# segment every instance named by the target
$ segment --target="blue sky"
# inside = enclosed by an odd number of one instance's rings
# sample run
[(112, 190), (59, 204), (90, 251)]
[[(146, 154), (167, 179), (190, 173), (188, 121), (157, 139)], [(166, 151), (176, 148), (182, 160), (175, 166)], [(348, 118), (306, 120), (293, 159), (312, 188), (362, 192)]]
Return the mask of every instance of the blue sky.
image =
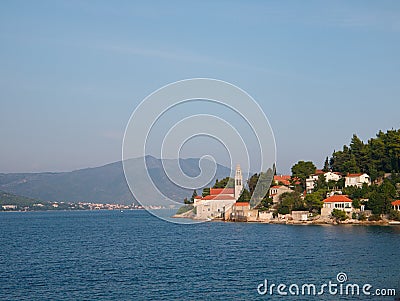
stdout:
[(353, 133), (365, 140), (375, 135), (381, 129), (400, 128), (400, 3), (396, 1), (239, 1), (166, 1), (139, 3), (130, 1), (1, 1), (0, 6), (0, 139), (0, 172), (62, 171), (101, 165), (121, 159), (121, 146), (124, 129), (133, 110), (151, 92), (171, 82), (194, 77), (209, 77), (228, 81), (247, 91), (260, 105), (269, 119), (275, 134), (277, 146), (278, 171), (286, 174), (297, 160), (311, 160), (320, 166), (328, 154), (348, 143)]

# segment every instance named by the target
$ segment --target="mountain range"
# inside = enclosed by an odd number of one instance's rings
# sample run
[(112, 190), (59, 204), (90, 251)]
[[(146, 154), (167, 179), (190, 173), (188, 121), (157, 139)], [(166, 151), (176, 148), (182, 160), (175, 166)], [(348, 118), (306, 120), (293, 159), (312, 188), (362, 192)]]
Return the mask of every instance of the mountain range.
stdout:
[[(88, 168), (67, 172), (18, 173), (0, 173), (0, 190), (21, 196), (47, 201), (65, 201), (74, 202), (81, 201), (103, 203), (113, 203), (130, 204), (136, 202), (127, 184), (124, 174), (122, 161), (117, 162), (94, 168)], [(162, 160), (149, 156), (145, 157), (148, 172), (152, 180), (163, 193), (165, 195), (174, 200), (179, 201), (191, 196), (193, 191), (177, 186), (170, 181), (164, 171)], [(199, 162), (199, 158), (189, 158), (187, 159), (179, 159), (179, 163), (182, 171), (190, 177), (194, 177), (200, 173)], [(232, 174), (231, 169), (219, 164), (217, 164), (215, 177), (205, 187), (212, 186), (216, 179), (221, 179)], [(144, 158), (139, 158), (131, 159), (130, 165), (141, 164)], [(153, 187), (140, 187), (150, 194)], [(138, 179), (139, 186), (142, 174), (134, 174), (133, 177)], [(176, 160), (171, 159), (166, 161), (177, 164)], [(201, 195), (201, 190), (196, 191)], [(132, 172), (136, 172), (133, 167)]]

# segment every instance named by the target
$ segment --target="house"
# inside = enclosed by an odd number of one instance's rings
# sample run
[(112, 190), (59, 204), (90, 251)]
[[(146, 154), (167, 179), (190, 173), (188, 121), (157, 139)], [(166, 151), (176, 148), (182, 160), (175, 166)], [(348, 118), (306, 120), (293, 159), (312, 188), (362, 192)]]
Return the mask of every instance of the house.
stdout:
[(346, 196), (344, 195), (335, 195), (328, 198), (323, 201), (323, 207), (321, 210), (321, 216), (326, 216), (324, 217), (330, 216), (333, 210), (333, 209), (337, 209), (342, 210), (349, 214), (353, 211), (352, 200)]
[(291, 184), (290, 185), (291, 176), (289, 175), (275, 175), (274, 178), (274, 185), (281, 185), (290, 186)]
[(315, 187), (315, 183), (318, 179), (318, 175), (315, 179), (315, 176), (314, 175), (310, 175), (309, 178), (306, 179), (306, 192), (308, 193), (312, 193)]
[(219, 195), (209, 195), (203, 198), (196, 206), (196, 217), (199, 219), (214, 219), (218, 218), (223, 219), (225, 218), (225, 212), (236, 203), (236, 199), (233, 196), (221, 194)]
[(203, 197), (195, 197), (194, 202), (194, 207), (196, 207), (196, 219), (224, 219), (228, 216), (232, 206), (236, 203), (237, 200), (240, 196), (240, 194), (243, 189), (243, 183), (242, 174), (241, 170), (240, 165), (237, 165), (235, 173), (235, 188), (210, 188), (210, 195)]
[(201, 202), (202, 198), (201, 196), (196, 196), (195, 195), (194, 200), (193, 206), (195, 207)]
[(371, 185), (371, 181), (369, 175), (365, 173), (358, 173), (356, 174), (348, 174), (345, 178), (345, 187), (354, 186), (361, 188), (362, 187), (364, 183), (368, 185)]
[(326, 182), (333, 181), (337, 181), (341, 179), (342, 177), (340, 173), (336, 172), (328, 171), (330, 172), (324, 172), (320, 170), (317, 170), (315, 174), (308, 176), (310, 177), (306, 179), (306, 189), (307, 193), (312, 193), (315, 187), (315, 184), (318, 180), (319, 176), (323, 174)]
[(250, 208), (250, 203), (248, 202), (236, 202), (232, 207), (232, 212), (230, 218), (233, 221), (247, 221), (247, 218), (249, 214)]
[(395, 200), (397, 201), (394, 201), (391, 203), (393, 210), (400, 211), (400, 200)]
[(2, 205), (2, 209), (5, 210), (15, 210), (17, 209), (17, 205)]
[(326, 182), (332, 181), (336, 181), (336, 182), (340, 180), (342, 177), (342, 175), (338, 172), (334, 172), (330, 171), (325, 173), (324, 172), (325, 179), (326, 177)]
[(279, 202), (279, 196), (286, 192), (293, 192), (293, 190), (287, 187), (282, 185), (283, 186), (274, 186), (270, 187), (269, 191), (269, 195), (273, 200), (273, 202), (274, 204)]

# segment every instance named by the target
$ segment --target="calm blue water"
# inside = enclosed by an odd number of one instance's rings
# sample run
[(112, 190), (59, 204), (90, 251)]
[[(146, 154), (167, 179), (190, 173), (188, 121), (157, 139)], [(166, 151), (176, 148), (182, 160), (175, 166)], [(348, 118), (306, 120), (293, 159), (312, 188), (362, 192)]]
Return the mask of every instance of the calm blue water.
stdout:
[(0, 300), (272, 300), (395, 300), (395, 297), (356, 297), (347, 298), (335, 296), (293, 296), (281, 297), (257, 295), (257, 285), (267, 279), (272, 283), (296, 284), (311, 283), (319, 284), (335, 280), (338, 272), (346, 272), (349, 282), (362, 284), (369, 283), (376, 288), (396, 288), (398, 298), (400, 294), (400, 227), (328, 226), (296, 226), (215, 222), (193, 225), (176, 225), (158, 219), (143, 211), (106, 211), (96, 212), (82, 211), (78, 212), (52, 212), (0, 213)]

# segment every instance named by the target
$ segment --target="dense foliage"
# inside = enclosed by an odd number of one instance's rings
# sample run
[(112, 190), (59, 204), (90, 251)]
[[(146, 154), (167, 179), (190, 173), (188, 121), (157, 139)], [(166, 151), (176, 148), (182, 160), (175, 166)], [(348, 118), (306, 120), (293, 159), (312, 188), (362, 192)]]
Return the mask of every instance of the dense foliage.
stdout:
[(329, 167), (333, 170), (344, 173), (353, 173), (364, 172), (370, 175), (372, 180), (374, 180), (386, 173), (400, 173), (400, 130), (389, 130), (385, 133), (381, 131), (376, 135), (376, 138), (371, 138), (366, 144), (355, 135), (352, 138), (349, 146), (344, 145), (342, 151), (334, 151), (330, 160)]
[(306, 180), (308, 177), (316, 172), (316, 166), (310, 161), (304, 162), (306, 161), (300, 161), (294, 165), (291, 170), (292, 170), (292, 179), (299, 179), (302, 187), (303, 189), (305, 188)]
[(213, 187), (211, 188), (234, 188), (234, 179), (229, 177), (227, 177), (219, 181), (217, 178)]
[(346, 212), (342, 210), (337, 209), (333, 209), (332, 213), (331, 214), (334, 219), (339, 222), (340, 221), (344, 221), (348, 218)]

